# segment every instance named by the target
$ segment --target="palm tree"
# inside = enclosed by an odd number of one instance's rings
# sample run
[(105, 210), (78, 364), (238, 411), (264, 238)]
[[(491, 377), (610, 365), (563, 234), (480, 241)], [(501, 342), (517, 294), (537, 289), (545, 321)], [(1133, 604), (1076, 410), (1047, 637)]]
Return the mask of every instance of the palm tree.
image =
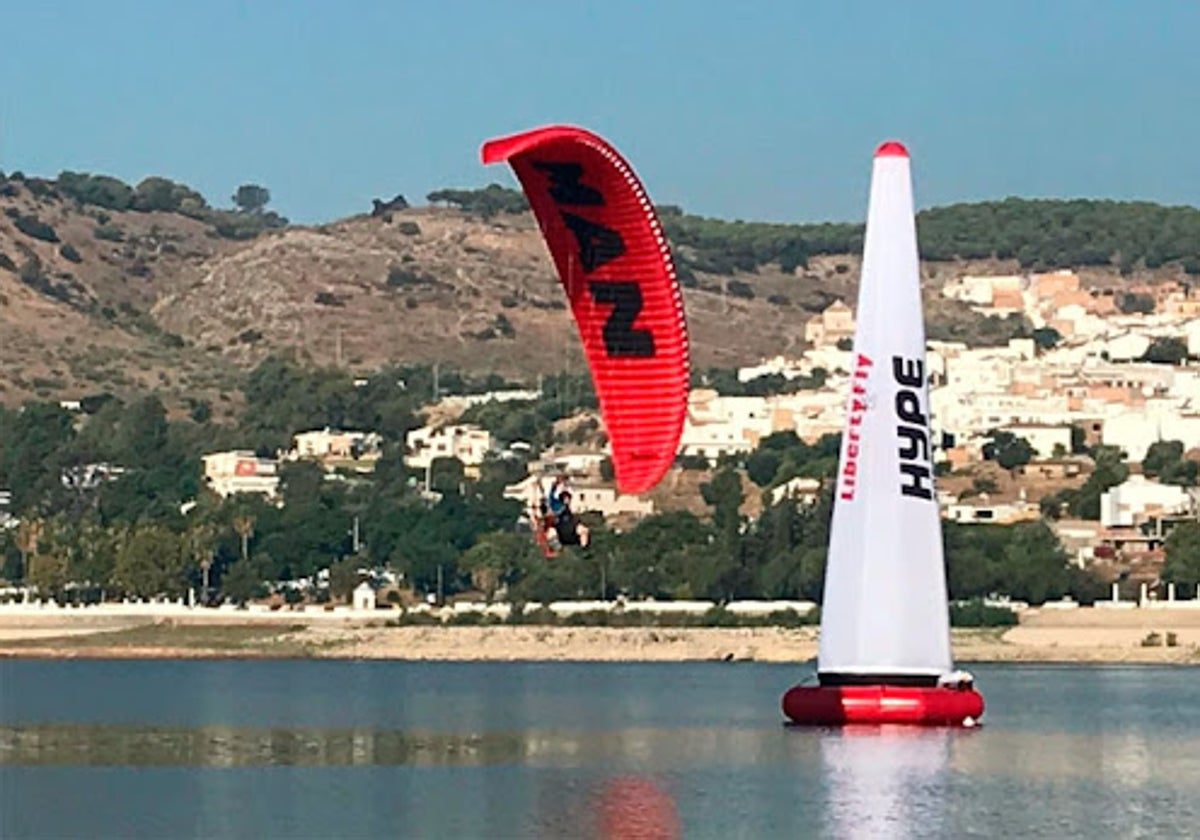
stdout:
[(23, 521), (18, 528), (17, 545), (22, 554), (25, 582), (38, 590), (40, 596), (54, 596), (60, 593), (68, 578), (69, 535), (64, 532), (65, 524), (60, 520), (35, 519)]
[(44, 529), (44, 523), (39, 519), (22, 519), (18, 526), (15, 543), (21, 555), (22, 565), (22, 572), (27, 578), (29, 569), (29, 557), (36, 554)]
[[(207, 600), (209, 589), (209, 574), (213, 561), (214, 540), (216, 535), (214, 527), (209, 523), (197, 523), (188, 530), (185, 537), (188, 556), (198, 565), (202, 573), (202, 602)], [(237, 519), (233, 526), (241, 533)], [(243, 547), (243, 556), (246, 548)]]
[(233, 528), (237, 532), (241, 539), (241, 557), (243, 561), (248, 560), (248, 541), (254, 535), (253, 527), (256, 520), (251, 514), (241, 514), (233, 518)]

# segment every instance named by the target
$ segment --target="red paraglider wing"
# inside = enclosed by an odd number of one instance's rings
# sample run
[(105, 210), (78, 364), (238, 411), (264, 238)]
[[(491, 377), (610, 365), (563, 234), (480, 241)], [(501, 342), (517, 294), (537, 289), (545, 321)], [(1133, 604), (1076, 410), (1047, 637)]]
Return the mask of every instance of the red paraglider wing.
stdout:
[(688, 340), (682, 298), (666, 238), (648, 196), (629, 165), (606, 141), (583, 129), (557, 125), (488, 141), (481, 147), (484, 164), (508, 160), (519, 179), (540, 226), (569, 299), (592, 374), (611, 446), (615, 478), (621, 492), (646, 492), (658, 482), (674, 460), (686, 411), (689, 380)]

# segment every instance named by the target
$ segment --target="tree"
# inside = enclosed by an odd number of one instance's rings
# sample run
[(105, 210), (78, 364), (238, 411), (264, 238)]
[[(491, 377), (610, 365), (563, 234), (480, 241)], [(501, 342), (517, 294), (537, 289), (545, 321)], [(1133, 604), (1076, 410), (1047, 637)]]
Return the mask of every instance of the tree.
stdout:
[(990, 442), (983, 447), (983, 454), (985, 459), (994, 460), (1002, 467), (1009, 470), (1022, 465), (1029, 463), (1035, 453), (1032, 446), (1026, 439), (1006, 431), (993, 431)]
[(38, 589), (39, 594), (46, 596), (57, 596), (69, 579), (68, 542), (63, 532), (64, 522), (60, 521), (38, 522), (36, 530), (37, 540), (33, 550), (28, 554), (25, 577), (26, 582)]
[(447, 203), (458, 207), (468, 213), (476, 213), (487, 219), (499, 213), (518, 213), (528, 211), (528, 204), (522, 192), (490, 183), (486, 188), (470, 190), (442, 189), (427, 193), (427, 200), (432, 203)]
[(700, 489), (704, 501), (714, 508), (713, 521), (718, 531), (724, 533), (736, 533), (741, 523), (740, 507), (744, 499), (743, 489), (738, 471), (729, 467), (724, 467), (716, 472), (711, 480), (702, 484)]
[(58, 175), (57, 183), (59, 191), (83, 204), (88, 204), (116, 210), (125, 210), (130, 207), (133, 199), (133, 191), (126, 183), (110, 176), (64, 171)]
[(1082, 427), (1073, 424), (1070, 428), (1071, 442), (1071, 454), (1083, 454), (1087, 452), (1088, 448), (1086, 442), (1086, 432)]
[(113, 571), (126, 537), (126, 529), (121, 527), (104, 527), (98, 516), (90, 515), (71, 528), (71, 563), (70, 574), (73, 581), (103, 587), (111, 580)]
[(207, 208), (207, 203), (201, 194), (190, 188), (166, 178), (155, 176), (149, 176), (138, 183), (134, 190), (132, 203), (133, 209), (144, 212), (153, 211), (177, 212), (184, 211), (190, 215)]
[(395, 547), (389, 557), (389, 563), (395, 568), (400, 569), (416, 591), (427, 593), (437, 592), (440, 582), (443, 593), (453, 593), (461, 590), (460, 574), (458, 565), (459, 551), (454, 545), (434, 539), (430, 531), (423, 531)]
[(1143, 471), (1149, 476), (1153, 477), (1158, 476), (1163, 469), (1181, 459), (1183, 452), (1183, 445), (1181, 441), (1172, 440), (1170, 441), (1158, 441), (1151, 444), (1142, 460)]
[(0, 451), (0, 476), (13, 491), (13, 509), (22, 512), (40, 504), (45, 505), (53, 495), (61, 492), (60, 475), (68, 443), (75, 435), (71, 415), (57, 404), (46, 402), (31, 402), (25, 404), (7, 429), (3, 447)]
[(777, 451), (770, 449), (764, 449), (760, 447), (750, 454), (746, 460), (746, 468), (749, 478), (757, 485), (761, 487), (768, 487), (775, 478), (783, 459)]
[(1095, 467), (1082, 487), (1077, 490), (1069, 502), (1069, 508), (1072, 515), (1082, 518), (1096, 520), (1100, 519), (1100, 501), (1102, 494), (1112, 487), (1122, 483), (1128, 476), (1128, 468), (1124, 463), (1125, 453), (1116, 447), (1102, 445), (1096, 447), (1094, 455)]
[(1050, 349), (1056, 346), (1061, 340), (1062, 336), (1054, 327), (1041, 327), (1033, 330), (1032, 337), (1037, 347), (1041, 349)]
[(117, 556), (113, 571), (113, 583), (121, 590), (130, 595), (141, 597), (150, 597), (162, 595), (176, 595), (183, 591), (188, 566), (178, 536), (161, 524), (137, 525), (131, 532)]
[(1074, 491), (1066, 489), (1042, 497), (1039, 502), (1039, 510), (1042, 516), (1047, 519), (1056, 520), (1060, 519), (1063, 515), (1064, 509), (1072, 496)]
[(1200, 523), (1188, 521), (1180, 524), (1172, 530), (1166, 541), (1165, 548), (1165, 560), (1162, 572), (1162, 579), (1177, 584), (1196, 586), (1200, 581)]
[(168, 426), (165, 407), (157, 396), (151, 395), (137, 400), (131, 403), (118, 424), (114, 454), (115, 460), (126, 465), (142, 467), (158, 466), (162, 460), (162, 451), (166, 445), (168, 436)]
[(463, 482), (465, 468), (462, 461), (454, 457), (437, 457), (432, 462), (430, 469), (430, 489), (444, 494), (457, 494)]
[(330, 566), (329, 583), (331, 596), (336, 599), (344, 599), (349, 601), (355, 587), (361, 582), (362, 578), (358, 571), (362, 561), (361, 557), (353, 556), (348, 556)]
[[(635, 596), (686, 597), (678, 591), (681, 586), (695, 584), (692, 578), (693, 557), (696, 551), (707, 547), (713, 534), (713, 528), (689, 512), (672, 511), (642, 520), (631, 530), (614, 538), (607, 547), (598, 540), (591, 551), (598, 556), (604, 555), (606, 582), (618, 589), (626, 590)], [(690, 598), (698, 588), (685, 595)]]
[(240, 559), (229, 566), (221, 580), (221, 591), (233, 602), (240, 605), (260, 595), (263, 587), (262, 580), (254, 563), (248, 559)]
[(270, 201), (270, 193), (267, 188), (254, 184), (244, 184), (240, 186), (232, 197), (233, 203), (243, 212), (255, 214), (262, 213), (266, 206)]
[(1047, 600), (1060, 598), (1067, 590), (1067, 558), (1057, 537), (1045, 522), (1038, 521), (1015, 526), (1003, 554), (1003, 565), (1000, 572), (1007, 594), (1033, 604), (1043, 603)]
[(1197, 486), (1198, 473), (1200, 473), (1200, 465), (1195, 461), (1181, 459), (1166, 466), (1158, 476), (1161, 483), (1189, 487)]
[(463, 554), (461, 567), (470, 574), (473, 587), (483, 592), (486, 599), (490, 602), (501, 585), (511, 583), (535, 560), (532, 540), (526, 535), (507, 532), (493, 532), (482, 535), (476, 543)]
[(1118, 303), (1118, 307), (1123, 314), (1152, 314), (1155, 309), (1155, 303), (1154, 299), (1151, 295), (1138, 293), (1126, 293), (1120, 296)]
[(1180, 364), (1188, 358), (1188, 350), (1186, 341), (1177, 337), (1156, 337), (1141, 358), (1148, 362), (1176, 365)]
[(31, 555), (25, 577), (26, 583), (36, 588), (41, 595), (56, 595), (68, 581), (68, 559), (57, 547), (53, 551)]
[(949, 598), (956, 600), (985, 596), (997, 590), (997, 561), (993, 547), (986, 539), (992, 532), (984, 529), (1000, 528), (1007, 537), (1008, 526), (974, 525), (962, 525), (948, 521), (943, 527), (948, 589)]
[(1193, 461), (1183, 459), (1183, 445), (1181, 441), (1159, 441), (1150, 445), (1142, 461), (1143, 470), (1147, 475), (1158, 478), (1161, 483), (1183, 486), (1194, 486), (1197, 481), (1197, 464)]

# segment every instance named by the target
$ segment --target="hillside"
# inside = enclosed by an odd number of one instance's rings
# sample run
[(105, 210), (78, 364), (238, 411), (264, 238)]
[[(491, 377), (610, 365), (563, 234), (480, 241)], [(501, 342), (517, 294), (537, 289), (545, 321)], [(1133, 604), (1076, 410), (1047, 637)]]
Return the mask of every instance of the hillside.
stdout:
[[(183, 199), (156, 203), (132, 201), (97, 192), (95, 177), (86, 191), (71, 183), (12, 177), (0, 181), (0, 397), (9, 404), (31, 397), (70, 398), (106, 390), (120, 393), (154, 389), (176, 405), (190, 395), (214, 400), (218, 416), (237, 410), (231, 399), (240, 373), (272, 352), (283, 351), (311, 364), (340, 365), (359, 373), (389, 362), (438, 362), (472, 372), (494, 372), (517, 379), (583, 366), (574, 329), (536, 226), (528, 213), (478, 213), (452, 207), (406, 208), (378, 216), (362, 215), (319, 226), (286, 226), (279, 217), (211, 210), (197, 194), (173, 184)], [(855, 234), (852, 226), (771, 226), (774, 245), (726, 264), (714, 259), (713, 236), (736, 252), (736, 233), (759, 227), (691, 218), (665, 209), (684, 270), (686, 304), (696, 368), (731, 367), (802, 348), (804, 320), (833, 299), (853, 297), (858, 269), (854, 254), (818, 253), (836, 246), (836, 236), (794, 247), (785, 259), (770, 249), (789, 246), (778, 237), (810, 229)], [(968, 324), (979, 316), (936, 295), (942, 281), (956, 274), (1018, 271), (1021, 266), (1014, 257), (925, 262), (931, 322)], [(1083, 272), (1089, 284), (1122, 283), (1116, 265), (1096, 265)], [(1183, 275), (1178, 263), (1147, 270), (1141, 264), (1126, 271), (1141, 280)], [(982, 205), (969, 205), (953, 219), (980, 217)]]

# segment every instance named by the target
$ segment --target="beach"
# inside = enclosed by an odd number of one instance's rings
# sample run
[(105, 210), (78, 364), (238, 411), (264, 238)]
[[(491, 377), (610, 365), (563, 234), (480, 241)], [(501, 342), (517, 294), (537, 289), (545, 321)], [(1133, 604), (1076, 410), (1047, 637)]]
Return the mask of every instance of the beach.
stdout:
[[(0, 658), (273, 658), (286, 657), (462, 661), (732, 661), (807, 662), (817, 655), (817, 627), (618, 627), (523, 625), (393, 625), (397, 613), (181, 610), (122, 610), (95, 607), (0, 610)], [(959, 662), (1200, 663), (1200, 609), (1180, 605), (1173, 609), (1162, 605), (1125, 609), (1030, 609), (1023, 612), (1017, 627), (953, 629), (953, 652)]]

